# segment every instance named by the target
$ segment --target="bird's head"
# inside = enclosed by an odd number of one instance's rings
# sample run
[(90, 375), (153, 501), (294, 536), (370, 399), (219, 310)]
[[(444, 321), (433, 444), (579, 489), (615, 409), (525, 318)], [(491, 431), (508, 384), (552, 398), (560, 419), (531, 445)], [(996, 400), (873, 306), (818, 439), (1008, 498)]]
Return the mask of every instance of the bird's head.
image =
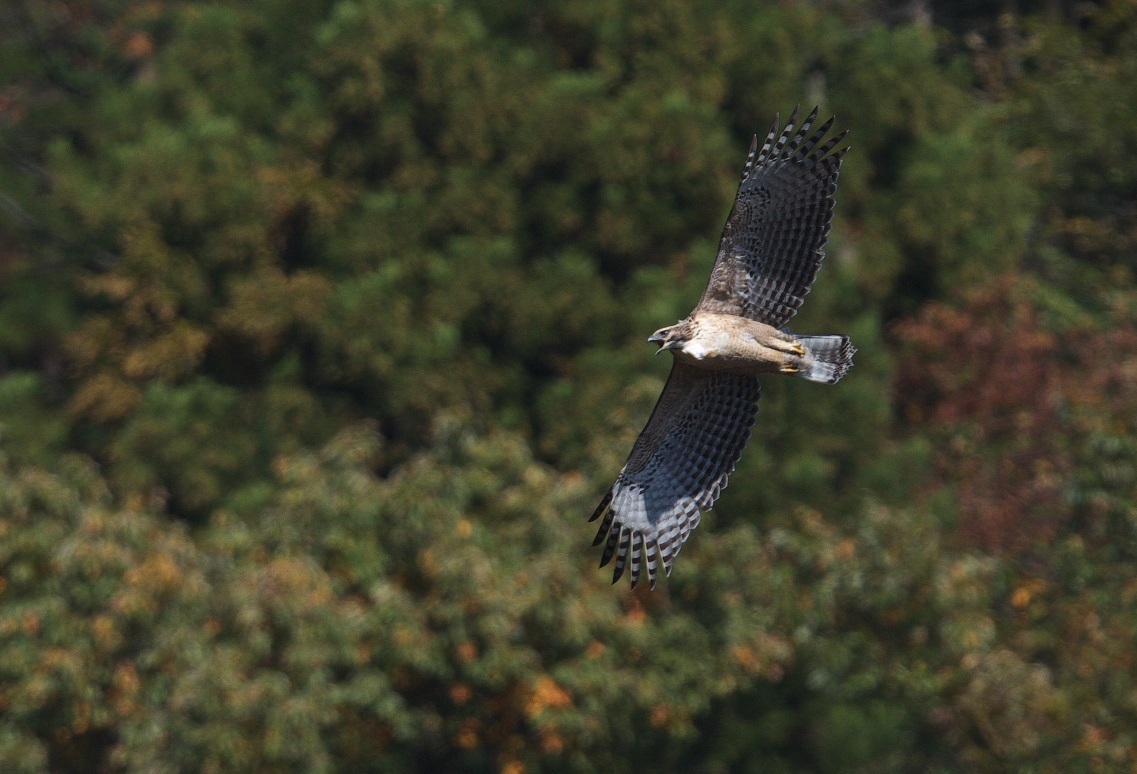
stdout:
[(688, 320), (683, 320), (674, 325), (659, 329), (649, 337), (648, 342), (660, 345), (657, 354), (669, 349), (681, 349), (684, 343), (692, 338), (693, 331)]

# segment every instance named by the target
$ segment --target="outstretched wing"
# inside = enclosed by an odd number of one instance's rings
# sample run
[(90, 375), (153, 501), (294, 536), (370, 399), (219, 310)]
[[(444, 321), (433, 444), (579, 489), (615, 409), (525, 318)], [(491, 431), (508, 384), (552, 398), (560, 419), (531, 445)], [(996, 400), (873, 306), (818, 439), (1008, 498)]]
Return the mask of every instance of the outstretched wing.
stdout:
[(818, 114), (816, 108), (798, 129), (796, 109), (779, 137), (777, 117), (760, 151), (754, 136), (735, 203), (721, 237), (719, 252), (707, 288), (695, 310), (742, 316), (777, 327), (784, 325), (799, 309), (820, 267), (831, 224), (837, 178), (846, 148), (830, 153), (845, 136), (845, 131), (819, 146), (834, 119), (828, 121), (812, 134), (808, 134)]
[(669, 575), (672, 563), (691, 530), (699, 523), (701, 511), (710, 508), (727, 484), (728, 478), (748, 441), (757, 410), (760, 388), (757, 377), (701, 370), (677, 361), (648, 423), (640, 435), (619, 477), (589, 521), (603, 518), (594, 546), (607, 539), (600, 566), (604, 567), (616, 555), (613, 583), (620, 579), (630, 558), (632, 588), (638, 583), (642, 559), (645, 558), (652, 588), (657, 582), (657, 556)]

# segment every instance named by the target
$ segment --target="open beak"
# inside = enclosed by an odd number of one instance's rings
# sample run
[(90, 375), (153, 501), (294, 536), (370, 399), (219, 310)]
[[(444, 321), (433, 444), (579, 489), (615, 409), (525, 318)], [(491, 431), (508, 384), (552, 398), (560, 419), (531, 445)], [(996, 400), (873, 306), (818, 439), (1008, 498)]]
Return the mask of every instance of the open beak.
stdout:
[(649, 336), (648, 342), (662, 345), (664, 343), (666, 336), (662, 331), (658, 331)]

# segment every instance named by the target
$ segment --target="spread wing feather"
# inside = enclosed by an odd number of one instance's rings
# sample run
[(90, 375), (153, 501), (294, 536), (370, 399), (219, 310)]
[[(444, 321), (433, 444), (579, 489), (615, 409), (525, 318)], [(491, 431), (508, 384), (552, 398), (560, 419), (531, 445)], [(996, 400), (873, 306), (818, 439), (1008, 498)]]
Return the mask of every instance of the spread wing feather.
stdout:
[(722, 235), (718, 254), (706, 291), (695, 310), (738, 315), (781, 328), (799, 309), (820, 267), (831, 224), (837, 179), (846, 148), (830, 153), (845, 136), (845, 131), (818, 146), (834, 122), (832, 118), (810, 135), (817, 113), (816, 108), (798, 128), (796, 108), (784, 130), (779, 134), (777, 117), (760, 149), (755, 135), (744, 169), (739, 191)]
[(669, 575), (672, 563), (691, 530), (699, 523), (701, 511), (709, 509), (718, 498), (748, 441), (757, 410), (760, 388), (757, 377), (701, 370), (677, 361), (650, 419), (633, 448), (629, 458), (611, 490), (607, 493), (590, 520), (603, 519), (593, 545), (606, 541), (601, 567), (616, 557), (613, 582), (617, 582), (629, 566), (633, 589), (637, 583), (644, 563), (654, 589), (660, 562)]

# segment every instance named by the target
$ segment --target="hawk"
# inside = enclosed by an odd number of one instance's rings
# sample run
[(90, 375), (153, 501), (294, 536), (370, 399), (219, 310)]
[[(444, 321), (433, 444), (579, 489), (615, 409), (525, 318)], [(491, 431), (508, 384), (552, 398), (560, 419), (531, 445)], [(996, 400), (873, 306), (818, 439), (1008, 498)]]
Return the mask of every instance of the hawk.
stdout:
[(829, 385), (837, 382), (850, 368), (855, 350), (844, 335), (795, 335), (784, 327), (802, 303), (820, 267), (831, 223), (837, 179), (847, 147), (834, 151), (847, 131), (821, 143), (834, 122), (832, 118), (811, 134), (817, 109), (799, 126), (797, 108), (781, 133), (777, 116), (762, 146), (753, 138), (736, 199), (721, 236), (717, 257), (704, 294), (688, 318), (656, 331), (648, 340), (673, 353), (674, 361), (668, 382), (616, 481), (589, 520), (603, 519), (593, 545), (605, 542), (600, 567), (616, 558), (612, 583), (619, 581), (630, 561), (631, 586), (636, 587), (644, 563), (653, 589), (660, 563), (668, 575), (683, 543), (724, 489), (748, 441), (760, 394), (759, 374), (782, 373)]

